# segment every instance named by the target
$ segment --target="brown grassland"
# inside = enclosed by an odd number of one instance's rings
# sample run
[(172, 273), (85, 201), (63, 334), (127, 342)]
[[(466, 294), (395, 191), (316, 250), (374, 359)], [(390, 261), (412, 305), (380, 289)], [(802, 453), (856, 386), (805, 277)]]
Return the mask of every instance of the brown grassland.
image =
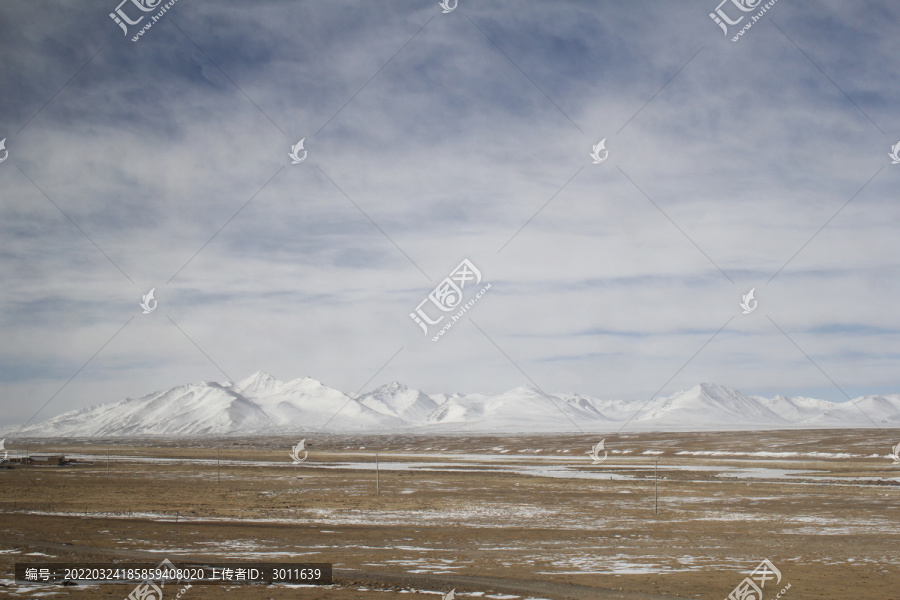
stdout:
[[(724, 598), (766, 557), (782, 572), (780, 584), (768, 583), (763, 597), (791, 600), (852, 598), (900, 600), (898, 501), (900, 497), (900, 468), (885, 455), (900, 438), (898, 430), (636, 434), (606, 436), (607, 461), (594, 466), (584, 453), (603, 436), (565, 435), (541, 436), (366, 436), (308, 435), (309, 460), (294, 466), (287, 454), (293, 439), (143, 440), (30, 440), (26, 450), (32, 454), (59, 454), (91, 461), (69, 466), (0, 468), (0, 597), (126, 598), (134, 585), (51, 586), (15, 583), (12, 566), (18, 562), (147, 562), (200, 560), (334, 563), (334, 585), (318, 587), (194, 585), (181, 596), (184, 600), (309, 598), (374, 599), (408, 593), (434, 600), (455, 587), (458, 598), (575, 598), (579, 599)], [(175, 598), (180, 587), (168, 584), (165, 599)], [(25, 442), (15, 444), (24, 455)], [(376, 485), (375, 452), (379, 462)]]

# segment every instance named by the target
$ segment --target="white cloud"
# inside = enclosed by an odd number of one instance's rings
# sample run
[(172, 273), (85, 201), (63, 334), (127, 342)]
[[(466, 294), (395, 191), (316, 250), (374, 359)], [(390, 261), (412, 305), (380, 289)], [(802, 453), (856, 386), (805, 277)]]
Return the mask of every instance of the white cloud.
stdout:
[[(4, 240), (0, 318), (4, 338), (2, 395), (17, 399), (11, 413), (26, 419), (133, 315), (138, 315), (49, 406), (47, 416), (73, 406), (133, 396), (186, 381), (225, 378), (169, 321), (167, 314), (228, 374), (236, 379), (262, 368), (284, 379), (307, 374), (350, 393), (362, 386), (401, 346), (405, 349), (368, 387), (396, 378), (430, 392), (505, 389), (528, 381), (470, 322), (435, 344), (424, 338), (407, 313), (465, 256), (476, 262), (494, 288), (469, 316), (543, 389), (635, 398), (656, 391), (733, 315), (735, 320), (669, 386), (675, 388), (710, 379), (750, 392), (776, 389), (786, 394), (830, 387), (828, 380), (771, 324), (769, 315), (842, 387), (860, 392), (896, 390), (897, 207), (891, 195), (898, 172), (885, 155), (900, 133), (893, 86), (899, 65), (885, 21), (871, 18), (893, 6), (869, 7), (869, 16), (836, 3), (803, 8), (780, 3), (771, 16), (842, 89), (838, 89), (770, 22), (759, 23), (734, 45), (708, 20), (709, 4), (645, 3), (463, 6), (449, 15), (417, 2), (385, 9), (370, 3), (179, 5), (136, 44), (119, 40), (100, 3), (94, 20), (35, 20), (32, 7), (3, 5), (0, 14), (24, 28), (3, 50), (0, 83), (5, 90), (1, 123), (13, 159), (0, 166), (0, 224)], [(12, 135), (60, 85), (86, 61), (104, 38), (113, 40), (22, 132)], [(132, 285), (17, 169), (22, 168), (133, 281)], [(141, 316), (136, 304), (151, 286), (158, 289), (159, 311)], [(750, 287), (757, 287), (760, 309), (748, 318), (736, 305)], [(288, 147), (305, 135), (310, 158), (290, 166)], [(586, 153), (605, 136), (611, 159), (593, 166)], [(884, 169), (815, 239), (808, 241), (883, 165)], [(167, 285), (168, 280), (258, 191), (258, 195)], [(166, 19), (176, 21), (204, 51), (200, 52)], [(769, 278), (809, 242), (770, 284)]]

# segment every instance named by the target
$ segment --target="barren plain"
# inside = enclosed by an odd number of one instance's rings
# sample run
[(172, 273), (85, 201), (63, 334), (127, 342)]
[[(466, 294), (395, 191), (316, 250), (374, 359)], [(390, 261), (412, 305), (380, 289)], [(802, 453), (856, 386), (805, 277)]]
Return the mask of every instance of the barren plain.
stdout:
[[(611, 434), (606, 437), (607, 459), (595, 465), (585, 453), (600, 439), (582, 434), (501, 436), (307, 435), (308, 461), (295, 466), (288, 455), (295, 438), (158, 440), (16, 440), (18, 453), (63, 455), (81, 462), (70, 466), (0, 468), (0, 597), (126, 598), (133, 587), (120, 584), (53, 586), (15, 583), (12, 566), (18, 562), (143, 562), (203, 560), (334, 563), (334, 585), (318, 587), (279, 585), (195, 585), (181, 594), (182, 600), (316, 598), (380, 600), (400, 595), (436, 600), (454, 588), (459, 599), (604, 599), (725, 598), (765, 558), (780, 571), (781, 581), (767, 583), (762, 598), (900, 600), (898, 501), (900, 497), (900, 467), (886, 457), (900, 430), (859, 430)], [(164, 591), (167, 600), (182, 590), (169, 584)]]

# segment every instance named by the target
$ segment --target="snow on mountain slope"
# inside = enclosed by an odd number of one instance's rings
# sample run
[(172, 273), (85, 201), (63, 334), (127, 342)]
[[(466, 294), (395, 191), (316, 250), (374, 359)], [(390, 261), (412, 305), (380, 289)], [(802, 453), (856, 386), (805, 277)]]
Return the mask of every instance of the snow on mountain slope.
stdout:
[(134, 399), (75, 410), (23, 429), (19, 435), (66, 437), (154, 435), (175, 436), (191, 436), (240, 434), (271, 434), (286, 431), (307, 431), (320, 428), (327, 423), (330, 430), (364, 431), (386, 427), (395, 428), (405, 424), (402, 420), (383, 415), (357, 403), (348, 396), (309, 378), (284, 383), (264, 373), (260, 372), (235, 384), (208, 382), (189, 384)]
[(392, 382), (363, 395), (358, 399), (359, 403), (379, 413), (399, 418), (411, 423), (426, 423), (429, 417), (438, 407), (438, 402), (418, 390), (411, 389), (397, 382)]
[(705, 383), (667, 397), (644, 400), (601, 400), (577, 394), (546, 395), (532, 386), (523, 386), (502, 393), (438, 394), (430, 396), (394, 381), (355, 398), (308, 377), (283, 382), (261, 371), (237, 382), (188, 384), (133, 399), (75, 410), (25, 428), (16, 435), (50, 437), (254, 435), (318, 430), (387, 432), (402, 430), (423, 433), (432, 431), (503, 432), (615, 431), (624, 426), (631, 430), (687, 430), (770, 429), (804, 427), (874, 427), (900, 427), (900, 394), (860, 397), (851, 402), (835, 403), (809, 398), (777, 396), (771, 399), (750, 396), (717, 384)]
[(138, 399), (128, 399), (121, 402), (85, 408), (66, 413), (24, 429), (21, 435), (32, 435), (68, 437), (89, 436), (122, 436), (152, 434), (159, 435), (207, 435), (224, 434), (238, 428), (250, 431), (261, 431), (265, 429), (266, 420), (247, 399), (220, 384), (203, 382), (199, 384), (190, 384), (151, 394)]
[(884, 396), (867, 396), (856, 398), (849, 402), (835, 403), (812, 398), (796, 397), (789, 398), (779, 395), (772, 399), (758, 399), (766, 406), (796, 426), (821, 427), (874, 427), (873, 422), (879, 427), (900, 427), (900, 393)]
[(771, 399), (759, 397), (754, 397), (769, 409), (778, 414), (787, 421), (796, 422), (806, 420), (825, 413), (833, 408), (836, 404), (826, 401), (812, 398), (798, 397), (793, 397), (789, 398), (782, 395), (778, 395)]
[(364, 430), (386, 427), (395, 428), (407, 424), (403, 420), (391, 415), (383, 414), (357, 402), (344, 393), (326, 386), (314, 379), (308, 377), (282, 382), (263, 372), (259, 372), (232, 386), (237, 391), (241, 391), (281, 428), (308, 431), (317, 429), (327, 424), (336, 430)]
[(586, 397), (574, 395), (557, 396), (545, 394), (532, 386), (524, 386), (499, 394), (473, 394), (449, 397), (431, 417), (430, 422), (434, 424), (458, 424), (460, 429), (484, 431), (571, 431), (581, 429), (596, 429), (608, 422)]
[(896, 395), (888, 396), (868, 396), (857, 398), (852, 401), (838, 404), (834, 402), (824, 410), (816, 414), (811, 414), (799, 422), (812, 427), (875, 427), (896, 426), (900, 425), (900, 396)]
[(860, 422), (866, 427), (871, 426), (873, 420), (880, 427), (900, 427), (900, 394), (865, 396), (852, 400), (856, 407), (850, 406), (848, 402), (844, 410), (853, 410), (863, 418)]
[(276, 378), (263, 371), (259, 371), (246, 378), (229, 386), (241, 393), (251, 397), (258, 397), (277, 393), (283, 389), (285, 384)]
[(790, 423), (757, 400), (736, 391), (717, 384), (702, 383), (686, 391), (677, 393), (667, 398), (656, 398), (640, 411), (633, 422), (637, 424), (648, 422), (655, 427), (687, 429), (696, 428), (702, 429), (710, 423), (717, 423), (727, 429), (734, 425), (744, 428), (757, 426), (761, 428), (784, 427)]

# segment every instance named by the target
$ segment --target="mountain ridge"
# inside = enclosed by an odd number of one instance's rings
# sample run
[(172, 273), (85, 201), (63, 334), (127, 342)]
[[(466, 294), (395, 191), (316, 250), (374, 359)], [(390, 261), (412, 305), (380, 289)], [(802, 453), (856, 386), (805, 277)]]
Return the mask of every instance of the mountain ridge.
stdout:
[(134, 398), (76, 409), (24, 428), (15, 435), (38, 437), (259, 435), (322, 430), (332, 432), (479, 432), (528, 433), (585, 431), (650, 430), (698, 431), (801, 428), (900, 427), (900, 394), (862, 396), (844, 404), (811, 398), (778, 396), (770, 398), (748, 395), (719, 384), (705, 382), (667, 396), (653, 398), (648, 401), (604, 400), (573, 393), (545, 394), (535, 386), (523, 385), (501, 393), (427, 394), (393, 380), (355, 398), (307, 376), (284, 382), (263, 371), (258, 371), (239, 381), (188, 383)]

